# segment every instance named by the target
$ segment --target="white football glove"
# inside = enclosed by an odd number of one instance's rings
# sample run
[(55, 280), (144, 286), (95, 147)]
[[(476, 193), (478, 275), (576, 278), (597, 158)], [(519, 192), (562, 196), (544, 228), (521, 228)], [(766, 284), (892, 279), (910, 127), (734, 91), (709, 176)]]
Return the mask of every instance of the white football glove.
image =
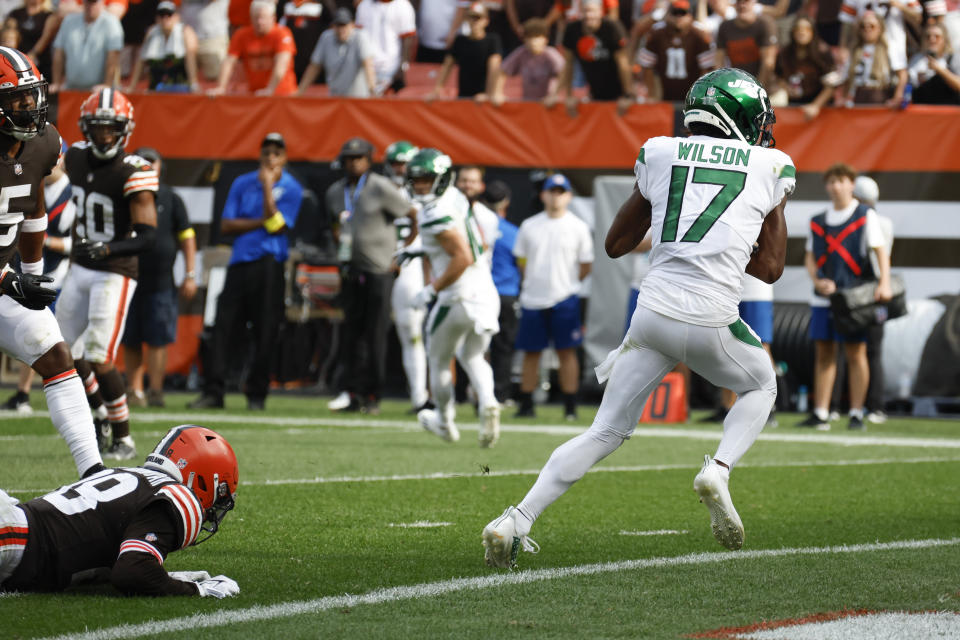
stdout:
[(432, 284), (428, 284), (415, 295), (410, 301), (409, 306), (415, 308), (425, 308), (436, 299), (437, 295), (435, 288)]
[(240, 590), (238, 584), (233, 580), (223, 575), (220, 575), (215, 577), (205, 580), (196, 583), (201, 597), (214, 597), (218, 599), (239, 594)]
[(181, 581), (190, 582), (199, 582), (210, 579), (211, 577), (208, 572), (200, 570), (202, 571), (183, 571), (169, 572), (170, 577)]

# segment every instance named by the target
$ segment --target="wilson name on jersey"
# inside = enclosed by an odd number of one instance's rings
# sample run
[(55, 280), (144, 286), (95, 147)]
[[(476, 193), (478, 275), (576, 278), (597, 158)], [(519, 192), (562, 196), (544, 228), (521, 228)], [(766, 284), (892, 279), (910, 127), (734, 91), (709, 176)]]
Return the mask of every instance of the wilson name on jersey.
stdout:
[(636, 186), (652, 206), (650, 269), (642, 283), (639, 303), (669, 317), (704, 326), (724, 326), (736, 322), (744, 272), (765, 217), (795, 188), (795, 168), (789, 156), (779, 150), (748, 145), (739, 141), (700, 136), (685, 138), (658, 137), (649, 139), (640, 150), (635, 166)]
[[(20, 564), (6, 586), (16, 587), (18, 583), (31, 589), (61, 589), (69, 585), (73, 575), (99, 568), (112, 567), (120, 554), (130, 552), (150, 553), (161, 563), (168, 553), (188, 546), (196, 540), (203, 518), (201, 504), (189, 489), (162, 472), (141, 468), (119, 468), (106, 470), (20, 505), (28, 517), (29, 541)], [(145, 510), (158, 501), (166, 505), (164, 521), (158, 525), (145, 515)], [(164, 537), (161, 526), (172, 532)]]
[(5, 154), (0, 154), (0, 264), (0, 268), (9, 264), (17, 250), (21, 222), (36, 211), (38, 207), (38, 196), (43, 178), (50, 173), (58, 161), (60, 153), (60, 135), (54, 126), (48, 124), (38, 136), (22, 142), (20, 151), (13, 159)]
[[(74, 232), (75, 240), (109, 243), (130, 237), (133, 232), (128, 199), (137, 192), (144, 191), (156, 192), (158, 188), (158, 177), (150, 164), (141, 157), (120, 152), (111, 160), (100, 160), (94, 157), (88, 142), (84, 141), (70, 146), (65, 157), (65, 167), (72, 186), (72, 197), (76, 207), (77, 220)], [(100, 261), (88, 261), (71, 256), (79, 265), (95, 270), (109, 271), (136, 279), (138, 272), (138, 256), (109, 257)]]
[(474, 261), (454, 283), (438, 292), (438, 300), (442, 302), (469, 301), (483, 301), (492, 297), (499, 300), (489, 269), (484, 267), (481, 260), (484, 249), (482, 238), (477, 222), (470, 212), (470, 206), (466, 197), (456, 188), (450, 187), (437, 199), (423, 208), (418, 219), (421, 240), (425, 254), (429, 257), (432, 279), (436, 280), (446, 271), (451, 258), (440, 244), (436, 236), (451, 229), (463, 237)]

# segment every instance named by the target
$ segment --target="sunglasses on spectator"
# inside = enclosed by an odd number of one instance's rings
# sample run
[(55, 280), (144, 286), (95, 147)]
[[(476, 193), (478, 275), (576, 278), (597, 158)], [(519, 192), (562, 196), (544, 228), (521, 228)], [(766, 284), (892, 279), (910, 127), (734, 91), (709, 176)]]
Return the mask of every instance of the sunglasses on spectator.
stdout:
[(684, 16), (689, 14), (688, 10), (680, 8), (674, 8), (670, 10), (670, 15), (678, 17)]
[(865, 23), (860, 26), (861, 30), (872, 30), (879, 29), (879, 24), (875, 23)]
[(466, 19), (470, 21), (480, 20), (484, 18), (486, 16), (479, 14), (467, 14)]

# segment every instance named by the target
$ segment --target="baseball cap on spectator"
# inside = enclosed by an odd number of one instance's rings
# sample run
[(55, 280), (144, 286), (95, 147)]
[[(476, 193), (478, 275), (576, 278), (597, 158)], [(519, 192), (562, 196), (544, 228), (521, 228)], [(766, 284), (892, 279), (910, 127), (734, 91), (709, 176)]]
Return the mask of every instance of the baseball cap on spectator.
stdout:
[(177, 12), (177, 7), (175, 3), (170, 0), (163, 0), (157, 4), (156, 13), (162, 15), (171, 15)]
[(334, 14), (333, 21), (333, 25), (345, 25), (353, 22), (353, 16), (350, 10), (344, 7), (339, 7)]
[(542, 191), (547, 191), (556, 188), (560, 188), (566, 191), (572, 191), (571, 185), (568, 179), (562, 174), (556, 173), (549, 176), (545, 181), (542, 188)]
[(271, 132), (267, 133), (261, 143), (261, 149), (266, 146), (270, 144), (276, 145), (282, 149), (286, 149), (286, 144), (284, 139), (282, 135), (278, 132)]
[(603, 9), (603, 0), (582, 0), (581, 5), (581, 9), (585, 8), (588, 6), (597, 6)]
[(689, 12), (691, 7), (689, 0), (672, 0), (670, 4), (671, 9), (685, 10), (685, 11)]
[(510, 187), (504, 182), (500, 180), (496, 180), (488, 183), (482, 196), (482, 200), (489, 204), (494, 204), (510, 198), (512, 194)]
[(853, 196), (863, 203), (872, 206), (876, 204), (879, 199), (879, 187), (875, 180), (867, 176), (860, 175), (855, 179), (854, 184)]
[(345, 157), (372, 156), (374, 151), (373, 146), (369, 141), (359, 137), (355, 137), (346, 141), (342, 146), (340, 152), (340, 157)]

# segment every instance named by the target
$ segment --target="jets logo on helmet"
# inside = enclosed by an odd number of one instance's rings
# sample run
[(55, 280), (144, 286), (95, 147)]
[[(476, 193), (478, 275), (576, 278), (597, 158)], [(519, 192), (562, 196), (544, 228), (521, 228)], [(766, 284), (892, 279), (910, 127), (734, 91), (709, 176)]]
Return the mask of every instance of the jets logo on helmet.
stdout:
[(34, 64), (26, 55), (16, 49), (0, 46), (0, 132), (19, 140), (28, 140), (38, 135), (45, 127), (48, 107), (47, 98), (47, 84)]
[(684, 125), (690, 128), (692, 124), (708, 125), (723, 134), (725, 138), (736, 139), (755, 146), (772, 147), (776, 145), (771, 130), (776, 119), (765, 90), (752, 75), (739, 69), (725, 68), (705, 74), (692, 85), (686, 97), (684, 108)]
[(388, 177), (398, 186), (402, 186), (405, 167), (413, 157), (420, 150), (409, 141), (401, 140), (393, 143), (388, 146), (385, 152), (384, 174)]
[(93, 154), (100, 159), (109, 159), (114, 157), (120, 149), (124, 148), (134, 127), (134, 109), (128, 98), (118, 91), (110, 88), (104, 88), (91, 94), (82, 105), (79, 127), (90, 144)]
[(143, 467), (162, 471), (190, 489), (200, 502), (204, 513), (204, 521), (201, 529), (208, 534), (193, 544), (199, 544), (214, 534), (228, 511), (233, 510), (239, 478), (237, 460), (232, 448), (224, 438), (213, 430), (198, 425), (181, 425), (171, 429), (161, 440), (155, 449), (147, 457)]
[[(454, 179), (454, 174), (450, 157), (435, 148), (429, 148), (418, 151), (409, 161), (406, 168), (407, 183), (409, 191), (414, 200), (422, 204), (428, 204), (443, 195)], [(417, 194), (412, 181), (422, 178), (432, 178), (432, 183), (428, 192), (423, 194)]]

